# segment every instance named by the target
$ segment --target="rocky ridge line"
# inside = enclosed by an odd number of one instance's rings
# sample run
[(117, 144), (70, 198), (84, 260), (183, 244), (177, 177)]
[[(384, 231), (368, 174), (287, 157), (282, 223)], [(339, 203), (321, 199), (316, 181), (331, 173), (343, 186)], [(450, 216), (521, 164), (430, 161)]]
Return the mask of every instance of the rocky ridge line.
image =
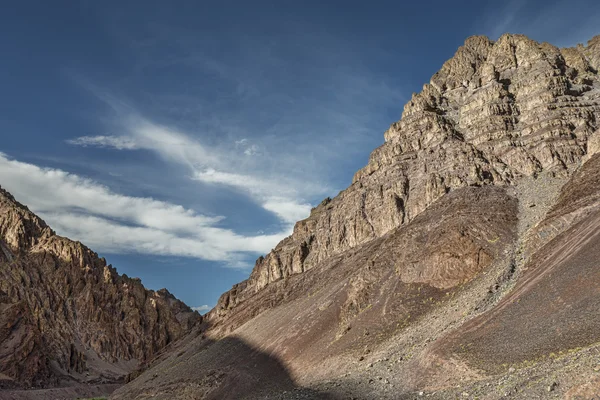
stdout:
[(5, 386), (51, 386), (74, 380), (84, 382), (119, 381), (141, 362), (148, 360), (172, 342), (189, 332), (193, 326), (201, 322), (202, 317), (164, 289), (158, 291), (146, 290), (139, 279), (122, 276), (102, 258), (82, 244), (57, 235), (46, 223), (18, 202), (7, 192), (0, 188), (0, 331), (0, 383)]
[(217, 321), (235, 307), (271, 283), (308, 270), (327, 258), (379, 237), (412, 220), (443, 195), (454, 189), (467, 186), (500, 185), (514, 185), (524, 177), (536, 176), (544, 171), (553, 175), (568, 176), (572, 168), (600, 149), (600, 36), (596, 36), (584, 46), (562, 49), (546, 43), (538, 43), (522, 35), (505, 34), (495, 42), (483, 36), (469, 37), (456, 53), (405, 106), (401, 120), (393, 124), (385, 133), (385, 143), (372, 152), (368, 165), (355, 174), (352, 185), (333, 199), (327, 199), (314, 209), (308, 218), (297, 223), (291, 236), (283, 240), (267, 255), (258, 259), (249, 279), (236, 285), (222, 296), (207, 318)]

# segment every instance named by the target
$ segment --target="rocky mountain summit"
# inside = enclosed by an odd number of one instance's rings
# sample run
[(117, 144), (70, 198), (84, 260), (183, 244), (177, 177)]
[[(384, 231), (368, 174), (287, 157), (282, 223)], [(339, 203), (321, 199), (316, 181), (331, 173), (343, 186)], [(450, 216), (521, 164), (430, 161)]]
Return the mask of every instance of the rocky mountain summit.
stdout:
[(332, 398), (389, 399), (425, 397), (434, 398), (589, 398), (600, 393), (599, 347), (600, 263), (600, 90), (600, 35), (574, 48), (562, 49), (518, 35), (505, 34), (496, 41), (480, 36), (468, 38), (455, 54), (405, 106), (402, 117), (385, 132), (385, 143), (372, 153), (368, 165), (356, 173), (350, 187), (313, 209), (310, 216), (296, 224), (293, 234), (257, 261), (251, 276), (223, 295), (201, 325), (204, 334), (179, 341), (173, 351), (160, 357), (150, 369), (112, 395), (114, 399)]
[(57, 235), (39, 218), (18, 202), (7, 192), (0, 189), (0, 382), (3, 387), (45, 387), (77, 383), (120, 382), (141, 363), (150, 359), (171, 343), (189, 332), (203, 318), (164, 289), (155, 291), (145, 289), (139, 279), (122, 276), (102, 258), (82, 244)]
[(310, 217), (296, 224), (293, 235), (283, 241), (264, 258), (259, 258), (250, 278), (223, 296), (213, 314), (224, 315), (229, 308), (273, 282), (309, 269), (332, 256), (384, 235), (401, 225), (407, 224), (445, 194), (460, 187), (491, 185), (506, 186), (515, 185), (523, 177), (534, 177), (544, 172), (559, 176), (568, 176), (572, 168), (580, 164), (583, 158), (600, 150), (600, 137), (598, 117), (600, 113), (600, 84), (598, 76), (600, 47), (600, 36), (595, 37), (584, 47), (561, 49), (546, 43), (540, 44), (522, 35), (504, 35), (496, 43), (483, 36), (470, 37), (458, 51), (406, 105), (400, 121), (393, 124), (385, 133), (385, 143), (371, 154), (368, 165), (355, 174), (352, 185), (333, 199), (327, 199), (313, 210)]

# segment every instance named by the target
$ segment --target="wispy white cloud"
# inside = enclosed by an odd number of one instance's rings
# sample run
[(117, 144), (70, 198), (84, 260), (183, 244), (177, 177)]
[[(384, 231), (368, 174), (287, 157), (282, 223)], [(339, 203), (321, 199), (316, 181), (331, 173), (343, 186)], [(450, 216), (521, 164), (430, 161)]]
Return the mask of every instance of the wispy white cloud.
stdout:
[(73, 139), (67, 140), (67, 143), (84, 147), (109, 147), (121, 150), (127, 149), (128, 150), (136, 149), (137, 147), (135, 141), (130, 138), (126, 137), (110, 136), (86, 136)]
[[(154, 38), (141, 46), (133, 44), (130, 50), (137, 60), (136, 71), (146, 71), (142, 76), (160, 69), (160, 80), (166, 70), (186, 76), (185, 86), (178, 80), (170, 79), (153, 92), (146, 79), (139, 83), (147, 90), (142, 98), (115, 88), (98, 87), (78, 77), (77, 82), (106, 104), (111, 111), (113, 124), (108, 130), (115, 133), (115, 139), (98, 141), (97, 145), (122, 150), (149, 150), (167, 163), (171, 171), (178, 165), (187, 168), (186, 175), (203, 188), (210, 184), (213, 193), (220, 189), (235, 190), (279, 219), (283, 231), (290, 231), (293, 223), (308, 216), (312, 205), (337, 192), (351, 180), (352, 173), (366, 162), (368, 150), (382, 143), (382, 133), (391, 121), (387, 113), (391, 110), (397, 111), (403, 99), (395, 81), (372, 72), (347, 45), (323, 31), (306, 30), (303, 26), (282, 26), (284, 36), (276, 40), (265, 40), (261, 37), (245, 37), (242, 44), (238, 37), (223, 37), (217, 42), (177, 26), (164, 26), (150, 34)], [(93, 138), (81, 137), (69, 141), (74, 145), (93, 145)], [(115, 145), (124, 139), (131, 144), (130, 148)], [(373, 53), (364, 56), (382, 56), (374, 46)], [(228, 52), (214, 51), (225, 47), (230, 48)], [(168, 59), (157, 55), (169, 53)], [(125, 34), (123, 43), (129, 42)]]
[[(112, 147), (119, 150), (130, 150), (141, 149), (153, 151), (166, 161), (184, 165), (190, 169), (191, 179), (207, 184), (227, 186), (243, 192), (266, 210), (273, 213), (284, 223), (288, 225), (307, 217), (311, 207), (304, 197), (326, 194), (327, 189), (321, 185), (300, 181), (294, 176), (273, 173), (265, 164), (255, 163), (250, 165), (240, 158), (239, 147), (243, 146), (245, 155), (255, 155), (258, 151), (258, 145), (250, 144), (247, 138), (236, 141), (232, 149), (217, 148), (205, 146), (191, 136), (170, 128), (152, 123), (138, 116), (129, 116), (123, 120), (122, 125), (125, 136), (104, 138), (96, 141), (96, 137), (80, 137), (69, 141), (70, 144), (91, 146)], [(129, 143), (128, 148), (120, 145), (124, 142)], [(235, 172), (241, 170), (245, 173)], [(300, 192), (301, 188), (304, 196)]]
[(200, 305), (202, 306), (192, 307), (191, 308), (191, 309), (200, 313), (204, 313), (210, 310), (211, 308), (213, 308), (208, 305)]
[(248, 156), (254, 156), (258, 154), (259, 154), (260, 148), (256, 145), (251, 145), (244, 150), (244, 154)]
[(195, 170), (194, 179), (207, 183), (221, 184), (242, 189), (254, 195), (260, 195), (261, 190), (271, 194), (288, 195), (292, 195), (296, 193), (296, 189), (282, 185), (276, 181), (264, 180), (257, 176), (218, 171), (212, 168)]
[(587, 1), (568, 1), (562, 0), (552, 2), (541, 8), (534, 2), (518, 0), (511, 1), (494, 6), (475, 23), (475, 31), (485, 34), (494, 40), (505, 33), (522, 33), (536, 40), (549, 42), (560, 47), (567, 47), (574, 46), (579, 43), (584, 43), (595, 35), (600, 34), (597, 22), (600, 18), (600, 6)]
[(81, 241), (100, 252), (118, 253), (137, 252), (149, 254), (193, 257), (207, 260), (221, 261), (233, 267), (245, 266), (243, 260), (246, 254), (263, 254), (271, 250), (281, 238), (290, 233), (289, 227), (280, 233), (269, 235), (244, 236), (218, 226), (223, 217), (202, 215), (178, 205), (149, 198), (128, 196), (116, 193), (94, 181), (57, 169), (44, 168), (12, 159), (0, 152), (0, 183), (18, 199), (26, 204), (54, 227), (59, 234)]
[(235, 140), (235, 145), (237, 149), (242, 149), (244, 154), (248, 156), (254, 156), (260, 153), (260, 147), (259, 145), (250, 143), (249, 139), (245, 138), (239, 140)]
[(270, 211), (277, 215), (282, 220), (291, 224), (304, 218), (310, 213), (311, 205), (306, 203), (299, 203), (295, 201), (284, 198), (271, 196), (266, 198), (262, 205), (265, 209)]
[(311, 205), (298, 199), (298, 193), (293, 189), (281, 186), (277, 182), (263, 181), (255, 177), (217, 171), (213, 169), (208, 169), (201, 171), (196, 171), (194, 178), (205, 183), (220, 184), (234, 187), (245, 191), (255, 198), (260, 203), (262, 207), (278, 216), (280, 220), (288, 224), (292, 224), (299, 220), (306, 218), (310, 214)]

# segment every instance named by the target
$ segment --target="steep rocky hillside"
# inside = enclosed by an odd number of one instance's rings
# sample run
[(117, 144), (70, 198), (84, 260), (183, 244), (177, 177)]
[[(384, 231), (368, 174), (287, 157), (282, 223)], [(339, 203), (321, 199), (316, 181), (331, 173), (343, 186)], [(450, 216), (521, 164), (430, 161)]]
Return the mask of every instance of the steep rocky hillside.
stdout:
[(0, 188), (0, 386), (5, 387), (38, 387), (55, 386), (79, 382), (91, 383), (120, 381), (141, 363), (150, 359), (172, 342), (183, 336), (201, 321), (201, 317), (164, 289), (159, 291), (146, 290), (139, 280), (121, 276), (98, 255), (80, 243), (58, 236), (40, 219), (17, 201), (7, 192)]
[(505, 35), (495, 43), (485, 37), (471, 37), (428, 83), (405, 105), (401, 120), (393, 124), (385, 134), (385, 143), (372, 153), (368, 165), (356, 173), (352, 185), (332, 200), (328, 199), (314, 209), (309, 218), (296, 224), (293, 235), (283, 241), (267, 256), (258, 260), (250, 278), (224, 296), (214, 312), (221, 316), (227, 313), (227, 309), (251, 296), (273, 282), (310, 269), (332, 256), (384, 235), (399, 226), (409, 223), (435, 201), (450, 191), (460, 187), (490, 185), (504, 186), (515, 185), (521, 177), (536, 176), (544, 171), (560, 176), (568, 176), (571, 168), (577, 166), (586, 154), (597, 151), (600, 146), (600, 135), (597, 131), (600, 112), (600, 85), (597, 72), (599, 66), (600, 37), (593, 38), (586, 47), (560, 49), (546, 43), (541, 44), (519, 35)]
[(600, 218), (600, 90), (600, 35), (575, 48), (563, 49), (519, 35), (506, 35), (494, 42), (485, 37), (471, 37), (405, 107), (401, 118), (385, 134), (385, 143), (371, 154), (368, 165), (356, 173), (351, 186), (332, 199), (326, 199), (269, 254), (258, 259), (250, 277), (225, 293), (202, 324), (202, 335), (186, 337), (172, 352), (165, 354), (148, 370), (113, 395), (113, 399), (282, 398), (489, 398), (589, 398), (600, 393), (600, 367), (597, 356), (600, 349), (599, 223)]

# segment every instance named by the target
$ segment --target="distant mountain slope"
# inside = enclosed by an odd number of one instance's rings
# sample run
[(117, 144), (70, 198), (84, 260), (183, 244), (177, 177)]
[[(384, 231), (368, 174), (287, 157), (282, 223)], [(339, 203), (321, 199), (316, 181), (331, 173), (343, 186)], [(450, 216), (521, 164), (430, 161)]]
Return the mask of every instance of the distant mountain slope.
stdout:
[(80, 243), (58, 236), (44, 222), (0, 188), (0, 385), (6, 387), (53, 386), (75, 382), (111, 382), (121, 380), (142, 362), (149, 359), (166, 346), (191, 330), (203, 318), (164, 289), (157, 292), (145, 289), (139, 280), (121, 276), (95, 253)]
[[(250, 277), (224, 294), (206, 319), (207, 330), (202, 336), (186, 340), (139, 377), (113, 394), (113, 399), (280, 398), (392, 399), (424, 397), (433, 398), (547, 398), (549, 393), (574, 398), (600, 392), (600, 371), (596, 362), (600, 344), (598, 223), (600, 156), (600, 35), (576, 48), (562, 49), (518, 35), (506, 35), (494, 42), (485, 37), (471, 37), (404, 108), (402, 119), (385, 132), (385, 143), (372, 153), (367, 166), (355, 174), (353, 184), (333, 199), (326, 199), (269, 254), (258, 259)], [(276, 380), (233, 367), (238, 353), (255, 360), (256, 371), (285, 370)], [(237, 392), (232, 384), (237, 376), (245, 388)], [(227, 350), (232, 340), (237, 350)]]

